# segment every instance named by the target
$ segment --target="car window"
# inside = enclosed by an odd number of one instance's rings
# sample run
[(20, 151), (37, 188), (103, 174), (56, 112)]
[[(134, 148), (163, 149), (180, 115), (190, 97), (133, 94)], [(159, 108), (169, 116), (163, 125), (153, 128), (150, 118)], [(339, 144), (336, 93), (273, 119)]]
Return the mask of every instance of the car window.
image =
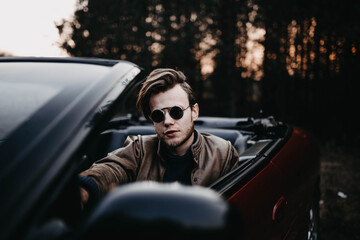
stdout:
[(0, 82), (0, 96), (2, 96), (2, 101), (0, 101), (0, 141), (4, 140), (9, 133), (15, 129), (52, 98), (61, 91), (61, 86), (21, 82)]

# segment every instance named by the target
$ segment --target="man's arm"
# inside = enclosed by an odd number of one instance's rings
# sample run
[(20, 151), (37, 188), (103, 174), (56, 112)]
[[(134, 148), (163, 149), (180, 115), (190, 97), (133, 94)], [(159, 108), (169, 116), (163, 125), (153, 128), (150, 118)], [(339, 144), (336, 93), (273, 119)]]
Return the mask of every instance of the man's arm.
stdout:
[(128, 137), (125, 143), (124, 147), (118, 149), (108, 154), (108, 156), (97, 161), (88, 169), (79, 174), (79, 178), (81, 190), (80, 189), (81, 198), (83, 206), (93, 204), (113, 188), (121, 184), (134, 181), (138, 166), (139, 157), (138, 150), (140, 146), (139, 141), (139, 137)]

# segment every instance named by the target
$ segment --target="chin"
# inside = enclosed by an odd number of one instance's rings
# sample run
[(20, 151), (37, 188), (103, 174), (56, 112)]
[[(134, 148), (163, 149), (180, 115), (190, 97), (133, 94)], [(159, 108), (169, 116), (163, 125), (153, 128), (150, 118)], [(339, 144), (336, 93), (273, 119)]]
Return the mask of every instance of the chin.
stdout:
[(181, 145), (181, 141), (174, 139), (172, 139), (168, 140), (170, 139), (164, 141), (164, 142), (166, 145), (167, 146), (171, 148), (175, 148)]

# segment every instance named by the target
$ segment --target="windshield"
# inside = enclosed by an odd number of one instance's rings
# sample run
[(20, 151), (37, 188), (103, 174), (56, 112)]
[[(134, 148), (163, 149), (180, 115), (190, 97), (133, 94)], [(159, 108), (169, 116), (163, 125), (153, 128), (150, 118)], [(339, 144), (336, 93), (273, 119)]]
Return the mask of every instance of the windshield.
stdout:
[[(32, 115), (52, 101), (51, 109), (58, 109), (66, 107), (74, 99), (85, 89), (93, 83), (99, 81), (108, 71), (108, 67), (94, 65), (59, 63), (27, 63), (20, 62), (14, 63), (8, 62), (0, 63), (0, 143), (3, 143), (9, 135), (21, 125), (30, 119)], [(48, 111), (41, 114), (43, 115), (52, 114)]]
[(2, 101), (0, 101), (0, 140), (3, 140), (11, 131), (15, 129), (27, 119), (36, 111), (57, 94), (62, 89), (58, 86), (31, 83), (19, 82), (0, 82), (0, 94)]

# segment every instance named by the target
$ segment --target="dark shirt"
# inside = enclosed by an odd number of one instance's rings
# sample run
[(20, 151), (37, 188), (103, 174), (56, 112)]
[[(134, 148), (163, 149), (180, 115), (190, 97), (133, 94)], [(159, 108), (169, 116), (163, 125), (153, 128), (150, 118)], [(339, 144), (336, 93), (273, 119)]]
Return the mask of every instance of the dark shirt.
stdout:
[[(183, 184), (187, 185), (191, 185), (191, 173), (195, 166), (195, 163), (193, 159), (191, 148), (189, 148), (185, 155), (181, 156), (174, 155), (172, 154), (168, 151), (163, 151), (163, 156), (165, 159), (166, 164), (166, 168), (163, 180), (163, 182), (174, 182), (176, 181)], [(197, 138), (196, 131), (194, 137), (194, 142), (195, 142)], [(165, 147), (162, 149), (166, 149)]]
[(164, 151), (164, 156), (166, 163), (166, 168), (163, 180), (165, 182), (173, 182), (177, 181), (180, 183), (187, 185), (191, 185), (191, 173), (193, 169), (195, 164), (192, 155), (192, 153), (189, 149), (186, 154), (182, 156), (177, 156), (170, 153), (166, 151)]

